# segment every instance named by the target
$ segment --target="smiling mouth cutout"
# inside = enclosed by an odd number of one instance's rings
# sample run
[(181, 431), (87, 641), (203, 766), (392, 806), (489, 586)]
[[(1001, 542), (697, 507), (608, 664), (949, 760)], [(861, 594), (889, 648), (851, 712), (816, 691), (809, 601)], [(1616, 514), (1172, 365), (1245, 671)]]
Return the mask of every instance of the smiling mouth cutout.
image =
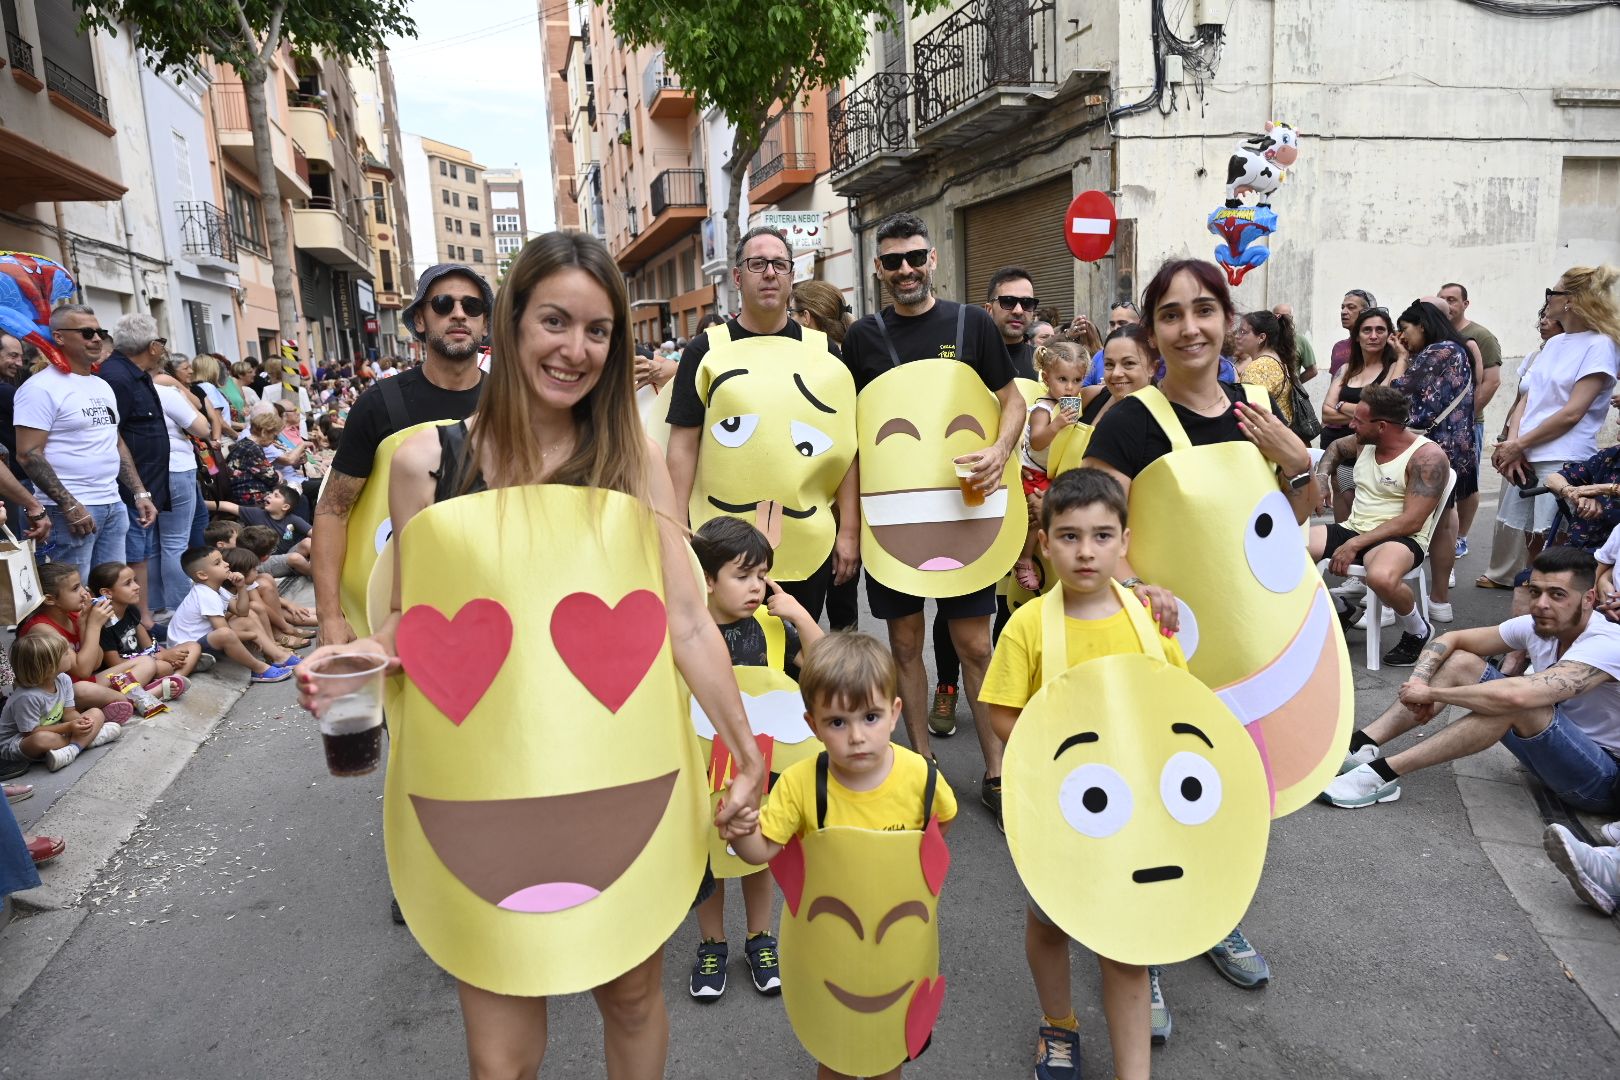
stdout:
[(969, 507), (963, 502), (960, 487), (919, 489), (872, 493), (861, 497), (862, 509), (873, 538), (883, 550), (906, 565), (925, 571), (960, 569), (982, 558), (994, 543), (1006, 520), (1008, 493), (1005, 484), (986, 497), (982, 505)]
[(666, 775), (619, 786), (569, 794), (515, 799), (471, 801), (440, 800), (412, 794), (410, 798), (428, 842), (447, 869), (474, 894), (499, 908), (522, 913), (551, 913), (578, 906), (602, 894), (639, 857), (664, 817), (680, 773), (673, 771)]
[(853, 1011), (868, 1014), (881, 1012), (895, 1004), (912, 987), (913, 982), (909, 980), (893, 991), (879, 995), (860, 995), (847, 990), (828, 980), (824, 980), (824, 985), (831, 995), (843, 1006)]

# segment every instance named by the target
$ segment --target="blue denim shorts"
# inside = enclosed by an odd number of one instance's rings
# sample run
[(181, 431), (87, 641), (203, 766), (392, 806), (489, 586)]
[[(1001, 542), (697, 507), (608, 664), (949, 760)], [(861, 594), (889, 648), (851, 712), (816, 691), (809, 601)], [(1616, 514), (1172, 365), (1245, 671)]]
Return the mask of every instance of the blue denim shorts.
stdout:
[(132, 508), (125, 506), (128, 524), (125, 542), (125, 561), (130, 563), (143, 562), (160, 556), (158, 526), (155, 520), (151, 526), (142, 527), (139, 523), (137, 512)]
[[(1620, 810), (1620, 761), (1596, 743), (1566, 715), (1561, 707), (1555, 706), (1553, 720), (1545, 730), (1531, 738), (1522, 738), (1510, 729), (1501, 739), (1502, 744), (1564, 802), (1575, 808), (1595, 812)], [(1479, 682), (1483, 683), (1507, 677), (1488, 664)]]

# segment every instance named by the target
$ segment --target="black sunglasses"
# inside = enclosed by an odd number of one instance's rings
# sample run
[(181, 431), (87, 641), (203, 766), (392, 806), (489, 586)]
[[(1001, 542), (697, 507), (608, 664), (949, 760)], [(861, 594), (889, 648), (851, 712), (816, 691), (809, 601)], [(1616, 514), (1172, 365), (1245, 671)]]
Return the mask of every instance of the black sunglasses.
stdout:
[(87, 342), (95, 340), (99, 338), (103, 340), (111, 340), (111, 335), (107, 330), (100, 328), (67, 328), (57, 332), (65, 333), (77, 333)]
[(462, 311), (468, 318), (476, 318), (485, 315), (489, 307), (482, 298), (471, 296), (436, 295), (428, 301), (429, 307), (439, 316), (449, 316), (459, 302)]
[(925, 265), (931, 248), (925, 247), (901, 252), (893, 252), (879, 255), (878, 259), (883, 269), (891, 272), (899, 270), (904, 262), (914, 268), (920, 268)]
[(1027, 311), (1035, 311), (1039, 305), (1038, 299), (1031, 296), (1022, 297), (1012, 296), (997, 296), (994, 301), (1005, 311), (1012, 311), (1020, 307)]
[(1548, 300), (1556, 296), (1568, 296), (1572, 293), (1568, 291), (1548, 288), (1545, 291), (1545, 298)]

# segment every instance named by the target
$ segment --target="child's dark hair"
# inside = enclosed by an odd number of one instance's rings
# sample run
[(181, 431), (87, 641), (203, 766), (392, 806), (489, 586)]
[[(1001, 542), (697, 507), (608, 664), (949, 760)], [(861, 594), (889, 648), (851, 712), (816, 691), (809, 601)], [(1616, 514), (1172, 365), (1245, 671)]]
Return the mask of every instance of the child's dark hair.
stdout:
[(225, 550), (222, 554), (229, 569), (250, 578), (259, 573), (260, 557), (244, 546)]
[(286, 500), (292, 510), (297, 510), (302, 497), (299, 489), (290, 484), (284, 483), (276, 486), (274, 490)]
[(68, 647), (67, 640), (58, 633), (32, 632), (15, 639), (10, 651), (10, 662), (13, 670), (14, 684), (18, 688), (52, 689), (60, 670), (61, 660)]
[(236, 539), (242, 528), (239, 522), (223, 519), (216, 519), (209, 522), (204, 531), (204, 543), (211, 548), (216, 546), (220, 543)]
[(274, 529), (267, 526), (249, 526), (242, 529), (237, 538), (238, 546), (247, 549), (262, 559), (273, 553), (279, 541), (279, 533)]
[(1122, 488), (1112, 476), (1096, 468), (1079, 468), (1062, 473), (1052, 481), (1043, 503), (1041, 525), (1043, 529), (1049, 530), (1054, 519), (1062, 513), (1100, 503), (1106, 506), (1117, 515), (1121, 528), (1127, 527), (1128, 519), (1128, 503)]
[(38, 574), (43, 595), (48, 598), (57, 596), (70, 579), (79, 576), (79, 570), (75, 564), (63, 562), (41, 564), (38, 568)]
[(188, 580), (195, 581), (196, 573), (201, 569), (202, 565), (217, 549), (211, 545), (188, 548), (180, 557), (180, 566)]
[(707, 521), (693, 534), (692, 545), (707, 578), (716, 579), (721, 568), (739, 558), (745, 571), (762, 565), (768, 570), (773, 566), (774, 554), (764, 534), (750, 523), (734, 517), (720, 516)]
[(93, 595), (98, 596), (105, 590), (109, 590), (115, 587), (119, 578), (128, 565), (121, 562), (105, 562), (92, 568), (87, 584), (88, 588)]

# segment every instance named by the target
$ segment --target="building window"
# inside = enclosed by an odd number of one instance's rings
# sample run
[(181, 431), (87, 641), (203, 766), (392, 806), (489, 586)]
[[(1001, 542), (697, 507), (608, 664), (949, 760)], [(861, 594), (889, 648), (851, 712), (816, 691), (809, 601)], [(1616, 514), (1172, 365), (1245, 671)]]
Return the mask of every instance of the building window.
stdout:
[(472, 236), (477, 237), (482, 235), (480, 222), (473, 222), (469, 224), (470, 231)]
[(495, 241), (495, 249), (498, 254), (513, 254), (519, 251), (522, 245), (522, 238), (517, 236), (496, 236)]
[(469, 195), (467, 201), (467, 205), (470, 210), (476, 211), (479, 209), (478, 198), (475, 196)]
[(394, 274), (392, 260), (392, 254), (390, 250), (383, 249), (378, 252), (380, 269), (381, 287), (383, 292), (395, 292)]
[(454, 219), (448, 216), (444, 217), (444, 226), (447, 232), (453, 231), (454, 227)]
[(443, 204), (450, 205), (450, 192), (446, 189), (441, 189), (441, 196)]
[(441, 158), (438, 162), (439, 174), (445, 177), (448, 173), (448, 169), (447, 162)]
[(374, 218), (377, 224), (387, 224), (386, 201), (385, 188), (381, 182), (373, 181), (371, 185), (372, 195), (374, 202)]
[(515, 214), (495, 214), (494, 219), (494, 229), (498, 232), (517, 232), (521, 231), (519, 215)]
[(482, 264), (484, 261), (484, 253), (482, 249), (473, 249), (472, 258), (474, 264)]
[(472, 183), (476, 183), (478, 179), (478, 175), (473, 168), (467, 167), (465, 170), (465, 175), (468, 182)]
[(209, 305), (187, 300), (183, 301), (188, 320), (191, 327), (194, 343), (193, 354), (211, 353), (214, 349)]
[(512, 259), (503, 259), (498, 261), (497, 274), (498, 278), (503, 278), (508, 272), (512, 263)]
[(457, 234), (461, 234), (463, 231), (463, 225), (461, 219), (456, 219), (454, 222), (454, 230)]
[(227, 210), (234, 239), (237, 244), (261, 254), (265, 253), (264, 234), (261, 222), (259, 199), (235, 181), (227, 179)]
[(451, 197), (452, 205), (456, 207), (461, 207), (461, 200), (460, 193), (452, 192)]

